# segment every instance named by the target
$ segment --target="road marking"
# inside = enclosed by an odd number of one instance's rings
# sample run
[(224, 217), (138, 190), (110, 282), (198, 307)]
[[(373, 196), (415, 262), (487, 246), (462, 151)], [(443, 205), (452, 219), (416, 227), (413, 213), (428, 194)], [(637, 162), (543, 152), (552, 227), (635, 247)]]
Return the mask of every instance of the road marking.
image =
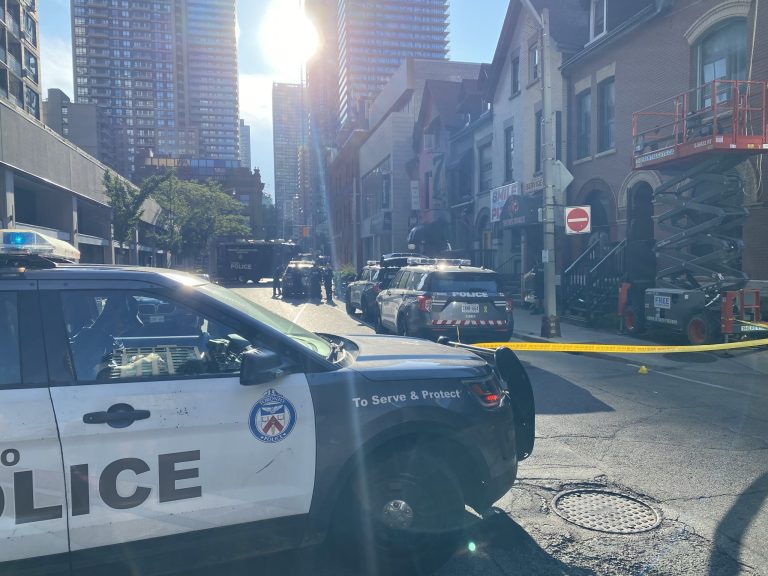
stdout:
[[(707, 382), (689, 378), (666, 372), (657, 370), (651, 370), (651, 372), (691, 383), (735, 393), (753, 397), (762, 398), (763, 396), (749, 392), (743, 391), (736, 389)], [(630, 364), (628, 364), (634, 366), (636, 365)]]
[(301, 315), (308, 305), (306, 303), (301, 305), (296, 315), (293, 319), (292, 321), (293, 323), (298, 324), (298, 320)]

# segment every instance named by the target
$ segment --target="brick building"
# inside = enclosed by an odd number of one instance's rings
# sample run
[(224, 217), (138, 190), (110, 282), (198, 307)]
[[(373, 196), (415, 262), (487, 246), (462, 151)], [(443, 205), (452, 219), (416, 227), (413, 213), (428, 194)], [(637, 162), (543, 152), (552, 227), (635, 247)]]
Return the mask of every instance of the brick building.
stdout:
[[(593, 230), (597, 233), (606, 232), (613, 241), (623, 240), (634, 227), (648, 228), (641, 234), (651, 240), (661, 232), (652, 225), (652, 192), (670, 176), (667, 170), (632, 170), (633, 149), (632, 124), (633, 113), (714, 80), (768, 79), (768, 44), (760, 34), (752, 41), (752, 30), (764, 30), (768, 24), (768, 13), (763, 9), (755, 29), (753, 20), (756, 2), (751, 0), (591, 0), (582, 4), (590, 19), (589, 40), (582, 50), (563, 64), (562, 73), (566, 83), (568, 107), (569, 168), (575, 178), (568, 191), (568, 204), (592, 206)], [(764, 183), (759, 191), (759, 160), (746, 160), (736, 168), (744, 189), (744, 203), (751, 211), (743, 232), (744, 243), (743, 267), (752, 278), (768, 278), (768, 248), (759, 221), (768, 216)], [(585, 248), (589, 238), (576, 238), (569, 247), (571, 259)]]

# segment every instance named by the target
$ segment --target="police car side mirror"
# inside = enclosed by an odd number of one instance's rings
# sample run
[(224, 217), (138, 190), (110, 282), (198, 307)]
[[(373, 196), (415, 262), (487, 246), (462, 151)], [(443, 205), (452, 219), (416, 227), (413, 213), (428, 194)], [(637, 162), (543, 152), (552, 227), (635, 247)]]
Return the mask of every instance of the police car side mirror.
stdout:
[(244, 386), (249, 386), (263, 384), (273, 381), (282, 374), (281, 366), (283, 361), (280, 356), (271, 350), (263, 349), (252, 349), (243, 353), (241, 357), (240, 384)]

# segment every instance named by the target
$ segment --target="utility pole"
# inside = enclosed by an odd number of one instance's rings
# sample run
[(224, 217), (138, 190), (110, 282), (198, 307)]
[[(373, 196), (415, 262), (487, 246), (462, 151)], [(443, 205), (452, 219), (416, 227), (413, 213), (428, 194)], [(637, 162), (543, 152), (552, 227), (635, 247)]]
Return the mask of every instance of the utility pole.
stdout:
[(545, 8), (540, 16), (529, 0), (521, 0), (539, 27), (542, 101), (542, 162), (544, 186), (543, 233), (543, 243), (542, 262), (544, 270), (544, 315), (542, 319), (541, 337), (559, 337), (561, 333), (557, 307), (555, 279), (556, 275), (555, 256), (555, 206), (557, 193), (553, 175), (555, 164), (555, 125), (553, 119), (551, 74), (550, 65), (551, 45), (549, 29), (549, 10)]

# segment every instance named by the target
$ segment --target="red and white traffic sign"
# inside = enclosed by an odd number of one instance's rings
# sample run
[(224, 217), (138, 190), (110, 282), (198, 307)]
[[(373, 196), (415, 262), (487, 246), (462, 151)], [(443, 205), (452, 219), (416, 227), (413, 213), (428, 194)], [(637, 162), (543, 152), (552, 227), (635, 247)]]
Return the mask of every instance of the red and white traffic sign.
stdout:
[(565, 207), (565, 224), (566, 234), (586, 234), (591, 232), (591, 206), (587, 205), (588, 206), (579, 206)]

